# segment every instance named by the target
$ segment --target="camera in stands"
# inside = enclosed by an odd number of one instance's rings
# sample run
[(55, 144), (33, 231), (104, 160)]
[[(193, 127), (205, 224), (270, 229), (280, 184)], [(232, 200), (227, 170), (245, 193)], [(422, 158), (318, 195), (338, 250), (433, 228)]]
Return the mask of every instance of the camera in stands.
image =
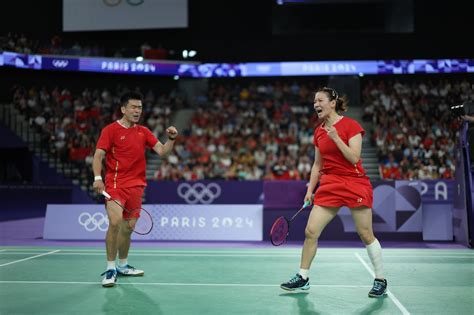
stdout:
[(465, 115), (474, 115), (474, 103), (472, 102), (469, 102), (458, 105), (455, 105), (450, 107), (451, 112), (455, 117), (459, 117)]

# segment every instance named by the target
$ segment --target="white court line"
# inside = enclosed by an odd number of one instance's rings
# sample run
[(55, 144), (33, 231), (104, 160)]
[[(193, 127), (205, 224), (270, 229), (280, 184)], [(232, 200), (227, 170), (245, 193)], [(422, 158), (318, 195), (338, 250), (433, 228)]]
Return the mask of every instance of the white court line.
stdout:
[[(290, 258), (299, 257), (301, 254), (276, 255), (268, 254), (162, 254), (158, 253), (142, 254), (130, 253), (130, 256), (139, 257), (145, 257), (149, 256), (154, 257), (275, 257)], [(102, 253), (88, 253), (83, 252), (81, 253), (63, 252), (56, 254), (59, 255), (84, 256), (104, 256), (105, 251)], [(2, 252), (0, 255), (30, 254), (33, 253), (25, 252)], [(334, 257), (348, 257), (352, 255), (335, 255)], [(324, 255), (327, 257), (332, 257), (329, 255)]]
[[(291, 254), (296, 253), (301, 254), (301, 249), (295, 250), (280, 250), (276, 249), (260, 250), (251, 250), (253, 249), (245, 250), (189, 250), (185, 249), (181, 250), (169, 250), (149, 249), (151, 250), (143, 249), (132, 249), (131, 251), (135, 252), (154, 253), (234, 253), (232, 254), (241, 253), (280, 253)], [(66, 252), (98, 252), (103, 253), (106, 249), (72, 249), (61, 249), (61, 251)], [(26, 247), (24, 248), (7, 248), (3, 250), (12, 252), (17, 251), (44, 251), (48, 249), (34, 248), (30, 248)], [(349, 253), (352, 254), (353, 252), (352, 250), (342, 251), (337, 252), (331, 251), (325, 251), (323, 248), (321, 251), (325, 252), (345, 254)]]
[[(389, 297), (391, 299), (404, 315), (408, 315), (410, 314), (408, 311), (399, 300), (395, 296), (390, 290), (387, 290), (387, 294)], [(369, 273), (375, 278), (375, 275), (371, 268), (368, 265), (358, 253), (355, 253), (355, 255)]]
[[(245, 253), (241, 254), (235, 253), (204, 253), (196, 252), (195, 254), (186, 252), (180, 253), (161, 253), (159, 252), (139, 253), (131, 251), (130, 256), (141, 257), (153, 256), (158, 257), (234, 257), (299, 257), (301, 253), (284, 253), (280, 254), (276, 253), (269, 253), (263, 254), (255, 253)], [(450, 256), (428, 255), (384, 255), (384, 258), (417, 258), (415, 259), (424, 258), (443, 258), (466, 259), (474, 259), (474, 256), (466, 255), (463, 256), (459, 255)], [(103, 256), (105, 251), (95, 252), (70, 252), (62, 251), (56, 255), (69, 255), (76, 256), (74, 255), (87, 256)], [(11, 251), (7, 250), (7, 251), (0, 252), (0, 255), (22, 255), (34, 254), (37, 252), (31, 251)], [(344, 254), (328, 254), (320, 253), (318, 259), (341, 257), (352, 257), (352, 254), (348, 253)]]
[[(152, 251), (167, 252), (179, 252), (183, 251), (190, 252), (246, 252), (250, 251), (255, 252), (266, 252), (270, 251), (281, 252), (301, 252), (301, 248), (292, 248), (271, 246), (263, 248), (254, 248), (250, 247), (246, 248), (204, 248), (201, 249), (197, 248), (166, 248), (152, 247), (146, 248), (135, 246), (134, 251), (144, 251), (148, 252)], [(321, 248), (317, 250), (328, 252), (333, 252), (344, 253), (348, 252), (352, 253), (356, 250), (365, 251), (365, 248), (361, 247), (359, 248)], [(44, 246), (37, 247), (33, 246), (32, 247), (26, 246), (14, 247), (2, 246), (2, 249), (11, 251), (18, 250), (31, 250), (42, 251), (47, 249), (50, 247)], [(58, 247), (63, 251), (102, 251), (105, 249), (99, 248), (86, 248), (70, 246), (64, 248)], [(401, 252), (414, 252), (419, 253), (420, 249), (414, 250), (394, 249), (390, 248), (383, 251), (392, 251)], [(444, 251), (452, 254), (452, 250), (445, 250), (421, 249), (423, 251), (429, 252), (434, 251), (439, 252)], [(471, 250), (463, 250), (467, 253)]]
[[(161, 254), (169, 253), (186, 254), (190, 254), (194, 253), (199, 254), (214, 254), (212, 253), (221, 254), (271, 254), (280, 255), (284, 254), (288, 255), (295, 254), (301, 255), (301, 250), (281, 250), (277, 249), (261, 250), (184, 250), (156, 250), (132, 249), (130, 253), (135, 254), (141, 253), (150, 254), (154, 253)], [(474, 258), (474, 254), (470, 254), (469, 250), (464, 253), (452, 253), (450, 252), (437, 254), (431, 253), (423, 253), (418, 251), (411, 254), (403, 251), (400, 253), (397, 249), (396, 253), (386, 249), (384, 252), (384, 256), (397, 257), (455, 257), (459, 256), (472, 257)], [(321, 256), (332, 255), (352, 256), (354, 249), (350, 249), (343, 251), (336, 251), (325, 249), (318, 249)], [(106, 249), (61, 249), (61, 252), (82, 253), (104, 253)], [(48, 249), (28, 248), (7, 248), (2, 251), (13, 252), (42, 252)], [(364, 252), (366, 250), (360, 250)]]
[[(301, 254), (301, 250), (295, 251), (288, 251), (266, 250), (261, 251), (247, 250), (236, 251), (228, 250), (218, 250), (214, 251), (204, 250), (150, 250), (132, 249), (130, 250), (136, 253), (221, 253), (219, 254), (226, 253), (234, 254), (243, 253), (269, 253), (296, 254)], [(105, 252), (105, 248), (103, 249), (94, 250), (68, 249), (62, 249), (61, 252), (82, 252), (101, 253)], [(46, 249), (36, 249), (25, 248), (21, 249), (3, 249), (10, 252), (23, 251), (35, 252), (48, 250)], [(341, 254), (352, 254), (352, 251), (348, 251), (346, 252), (338, 252)]]
[(59, 252), (61, 250), (55, 250), (45, 253), (29, 257), (22, 259), (7, 263), (0, 265), (0, 267), (1, 267), (13, 264), (24, 261), (29, 260), (43, 256)]
[[(151, 282), (127, 283), (121, 282), (116, 285), (133, 285), (156, 286), (197, 286), (220, 287), (279, 287), (279, 284), (257, 284), (235, 283), (181, 283)], [(6, 280), (4, 281), (0, 281), (0, 284), (67, 284), (90, 285), (99, 285), (100, 281), (94, 282), (65, 281), (10, 281)], [(363, 285), (327, 285), (323, 284), (315, 285), (311, 284), (312, 287), (349, 288), (368, 288), (371, 286)]]

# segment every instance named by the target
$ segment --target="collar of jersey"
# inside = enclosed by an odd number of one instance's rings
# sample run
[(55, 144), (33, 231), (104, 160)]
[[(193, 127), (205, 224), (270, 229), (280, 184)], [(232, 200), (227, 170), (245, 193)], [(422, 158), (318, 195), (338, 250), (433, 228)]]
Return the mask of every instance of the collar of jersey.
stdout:
[(128, 127), (124, 125), (120, 122), (120, 120), (115, 121), (121, 126), (126, 129), (134, 128), (138, 125), (136, 124), (132, 127)]

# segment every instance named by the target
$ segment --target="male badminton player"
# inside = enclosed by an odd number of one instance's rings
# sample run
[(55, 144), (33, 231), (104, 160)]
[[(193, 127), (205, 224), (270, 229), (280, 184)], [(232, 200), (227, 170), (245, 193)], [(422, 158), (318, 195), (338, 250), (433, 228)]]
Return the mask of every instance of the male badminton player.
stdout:
[[(172, 149), (178, 133), (176, 128), (172, 126), (166, 129), (168, 140), (163, 144), (155, 137), (149, 129), (138, 124), (142, 111), (142, 97), (139, 93), (128, 92), (121, 96), (120, 103), (122, 118), (104, 127), (98, 140), (93, 160), (94, 183), (93, 188), (99, 195), (104, 189), (115, 200), (127, 209), (136, 209), (138, 210), (125, 211), (117, 204), (110, 200), (106, 201), (106, 209), (109, 221), (109, 225), (106, 237), (107, 268), (103, 275), (102, 286), (107, 287), (115, 286), (117, 275), (130, 276), (142, 276), (145, 272), (129, 265), (127, 260), (131, 239), (131, 234), (138, 218), (139, 218), (143, 192), (146, 185), (146, 172), (145, 149), (150, 148), (160, 156), (168, 154)], [(102, 161), (106, 157), (105, 182), (101, 176), (102, 170)], [(116, 266), (117, 252), (119, 257), (119, 262)]]
[(309, 201), (319, 180), (320, 184), (314, 198), (314, 205), (307, 222), (299, 272), (286, 283), (281, 284), (282, 289), (291, 291), (298, 290), (306, 290), (310, 289), (309, 278), (309, 269), (316, 254), (319, 236), (328, 223), (334, 218), (341, 207), (346, 206), (350, 209), (358, 234), (365, 245), (370, 259), (373, 265), (376, 277), (368, 297), (380, 297), (386, 292), (387, 284), (383, 274), (382, 248), (379, 242), (374, 236), (372, 226), (372, 212), (373, 192), (371, 184), (363, 169), (360, 157), (364, 130), (355, 120), (340, 115), (340, 113), (347, 110), (347, 103), (333, 88), (322, 88), (317, 91), (314, 101), (314, 108), (322, 122), (314, 131), (315, 159), (311, 172), (310, 181), (304, 201)]

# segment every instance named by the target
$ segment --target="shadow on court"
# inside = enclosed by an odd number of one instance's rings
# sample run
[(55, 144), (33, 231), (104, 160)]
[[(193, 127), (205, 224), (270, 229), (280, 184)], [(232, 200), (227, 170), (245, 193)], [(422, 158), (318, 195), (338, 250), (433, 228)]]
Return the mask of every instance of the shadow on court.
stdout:
[(368, 305), (363, 308), (357, 310), (356, 313), (357, 314), (371, 314), (378, 313), (380, 312), (376, 312), (381, 309), (384, 304), (385, 298), (386, 300), (387, 295), (383, 295), (385, 296), (378, 298), (370, 299), (371, 301)]
[(284, 297), (289, 297), (295, 299), (296, 299), (298, 308), (299, 314), (308, 314), (315, 315), (322, 314), (317, 311), (316, 311), (314, 303), (309, 300), (308, 295), (309, 297), (309, 292), (293, 292), (289, 293), (283, 293), (279, 294), (279, 296)]
[[(316, 310), (315, 304), (310, 300), (309, 296), (309, 292), (293, 292), (289, 293), (282, 293), (278, 295), (284, 297), (288, 297), (296, 299), (298, 308), (299, 314), (309, 314), (313, 315), (322, 314)], [(358, 314), (365, 315), (378, 313), (383, 306), (385, 300), (387, 296), (385, 295), (384, 297), (376, 299), (369, 299), (369, 303), (366, 306), (355, 311), (354, 314)]]
[(121, 285), (119, 284), (112, 288), (104, 288), (105, 301), (102, 307), (103, 314), (163, 314), (158, 303), (147, 294), (132, 285), (127, 284)]

